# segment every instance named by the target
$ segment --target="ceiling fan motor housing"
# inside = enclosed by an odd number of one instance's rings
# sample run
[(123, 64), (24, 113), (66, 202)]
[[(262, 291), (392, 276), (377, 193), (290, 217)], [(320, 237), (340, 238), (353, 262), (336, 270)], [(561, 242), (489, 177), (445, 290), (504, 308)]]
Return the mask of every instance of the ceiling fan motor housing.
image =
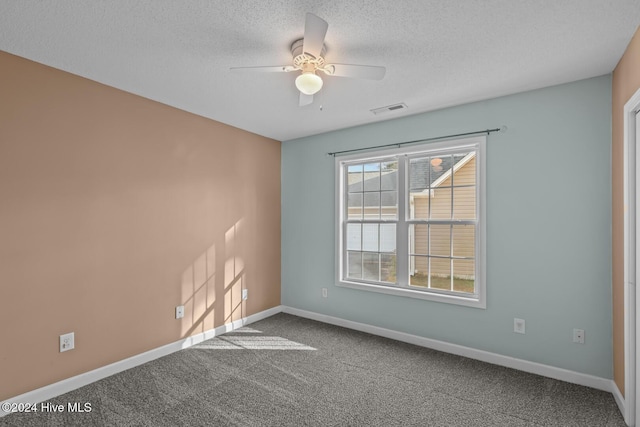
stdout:
[(320, 56), (315, 58), (313, 55), (303, 52), (303, 45), (304, 39), (297, 39), (291, 46), (291, 51), (293, 58), (293, 63), (296, 68), (303, 69), (305, 64), (311, 63), (315, 65), (315, 68), (320, 68), (324, 67), (325, 63), (324, 57), (326, 53), (326, 47), (327, 46), (323, 45)]

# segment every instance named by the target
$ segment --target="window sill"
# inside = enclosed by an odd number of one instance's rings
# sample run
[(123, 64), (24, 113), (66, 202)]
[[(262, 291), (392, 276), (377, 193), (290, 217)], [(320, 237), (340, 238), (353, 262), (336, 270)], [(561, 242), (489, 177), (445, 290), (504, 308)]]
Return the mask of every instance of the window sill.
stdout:
[(365, 283), (345, 281), (337, 281), (336, 286), (385, 294), (413, 298), (464, 306), (482, 309), (486, 309), (486, 302), (482, 297), (474, 296), (467, 297), (455, 295), (441, 294), (432, 292), (424, 291), (401, 287), (380, 285)]

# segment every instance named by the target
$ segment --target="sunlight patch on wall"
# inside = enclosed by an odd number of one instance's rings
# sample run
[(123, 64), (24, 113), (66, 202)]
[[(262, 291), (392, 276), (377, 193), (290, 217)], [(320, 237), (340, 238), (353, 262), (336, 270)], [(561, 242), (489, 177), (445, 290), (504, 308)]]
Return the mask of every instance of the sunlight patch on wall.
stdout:
[(245, 273), (243, 259), (237, 255), (242, 253), (242, 239), (243, 221), (239, 220), (225, 232), (225, 256), (224, 279), (225, 290), (224, 291), (224, 320), (226, 324), (242, 317), (243, 302), (242, 301), (242, 289), (246, 288), (245, 279)]
[(215, 262), (216, 250), (215, 245), (212, 245), (204, 252), (182, 273), (181, 282), (182, 305), (185, 307), (185, 316), (182, 322), (182, 335), (187, 336), (195, 332), (202, 332), (215, 328), (214, 315), (214, 305), (216, 300), (215, 283), (216, 276), (215, 267)]
[[(181, 278), (181, 302), (185, 309), (181, 325), (181, 336), (188, 336), (197, 332), (203, 332), (215, 328), (216, 324), (215, 313), (218, 317), (217, 322), (229, 323), (241, 319), (244, 315), (246, 303), (242, 299), (242, 290), (247, 288), (246, 277), (243, 241), (245, 237), (243, 232), (245, 222), (241, 219), (233, 224), (224, 234), (224, 247), (216, 247), (214, 243), (205, 251), (200, 254), (183, 272)], [(218, 304), (216, 314), (213, 307)], [(216, 263), (220, 271), (216, 273)]]

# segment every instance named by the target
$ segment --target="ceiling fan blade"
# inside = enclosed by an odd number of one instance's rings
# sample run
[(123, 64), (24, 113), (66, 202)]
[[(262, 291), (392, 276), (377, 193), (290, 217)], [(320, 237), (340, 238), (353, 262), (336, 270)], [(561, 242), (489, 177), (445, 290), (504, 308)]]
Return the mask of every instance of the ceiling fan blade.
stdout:
[(384, 76), (387, 68), (379, 66), (356, 65), (346, 64), (327, 64), (322, 70), (327, 74), (332, 76), (367, 79), (376, 80), (381, 80)]
[(296, 67), (289, 65), (284, 66), (266, 66), (244, 67), (231, 67), (230, 70), (234, 72), (288, 72), (295, 71)]
[(299, 103), (299, 105), (300, 107), (312, 104), (313, 102), (313, 95), (307, 95), (300, 92)]
[(312, 55), (314, 58), (318, 58), (321, 54), (324, 43), (325, 36), (328, 28), (328, 23), (314, 14), (308, 13), (307, 12), (305, 20), (305, 25), (303, 47), (303, 52)]

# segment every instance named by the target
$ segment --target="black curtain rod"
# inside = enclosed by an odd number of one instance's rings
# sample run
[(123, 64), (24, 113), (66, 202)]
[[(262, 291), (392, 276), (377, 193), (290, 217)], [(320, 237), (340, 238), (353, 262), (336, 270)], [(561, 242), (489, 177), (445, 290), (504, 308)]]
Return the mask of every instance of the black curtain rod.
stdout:
[(488, 129), (470, 132), (434, 137), (416, 140), (402, 142), (362, 148), (339, 151), (327, 153), (328, 156), (335, 156), (347, 153), (357, 152), (382, 148), (395, 147), (400, 147), (404, 145), (431, 141), (448, 139), (458, 137), (469, 136), (473, 135), (486, 134), (488, 135), (495, 132), (506, 132), (507, 128), (505, 125), (499, 128)]

